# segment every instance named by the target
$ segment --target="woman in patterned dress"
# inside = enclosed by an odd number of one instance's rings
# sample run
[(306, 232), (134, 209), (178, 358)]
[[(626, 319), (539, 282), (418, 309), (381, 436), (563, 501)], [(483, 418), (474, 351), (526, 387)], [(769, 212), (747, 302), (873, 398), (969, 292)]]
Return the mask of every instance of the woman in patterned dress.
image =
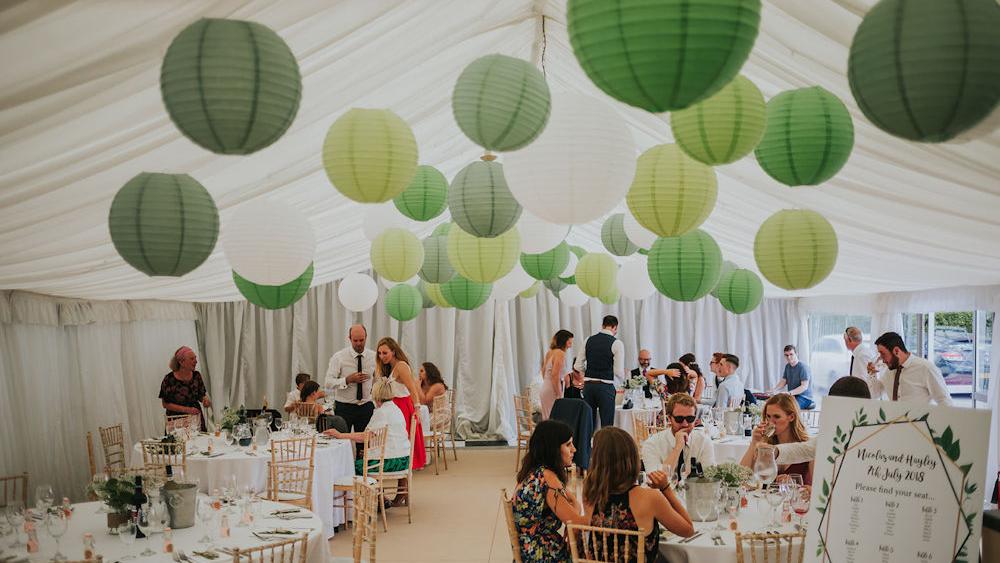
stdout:
[(207, 390), (201, 375), (195, 368), (197, 364), (197, 357), (194, 351), (185, 345), (176, 350), (169, 363), (170, 373), (166, 374), (161, 383), (159, 397), (167, 416), (180, 415), (184, 414), (197, 415), (201, 418), (201, 430), (206, 431), (205, 419), (202, 413), (202, 407), (207, 408), (211, 406), (211, 402), (207, 395)]

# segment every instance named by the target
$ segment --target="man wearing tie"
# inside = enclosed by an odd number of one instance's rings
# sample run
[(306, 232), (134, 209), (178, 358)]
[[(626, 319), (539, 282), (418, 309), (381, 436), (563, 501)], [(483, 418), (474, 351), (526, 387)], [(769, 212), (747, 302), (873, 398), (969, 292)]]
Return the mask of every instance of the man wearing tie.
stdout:
[(953, 405), (952, 401), (941, 373), (933, 363), (925, 359), (909, 353), (901, 336), (894, 332), (886, 332), (875, 341), (877, 352), (887, 368), (877, 375), (875, 366), (869, 362), (867, 367), (869, 384), (873, 398), (880, 398), (884, 393), (890, 400), (928, 403), (932, 400), (938, 405)]
[(351, 432), (360, 432), (366, 428), (374, 412), (374, 405), (371, 399), (372, 375), (375, 370), (376, 355), (374, 351), (366, 348), (367, 331), (362, 324), (350, 326), (349, 333), (349, 346), (337, 352), (331, 357), (324, 381), (324, 387), (327, 391), (327, 395), (334, 397), (335, 413), (344, 418)]
[(666, 375), (674, 376), (670, 374), (670, 370), (651, 368), (651, 354), (649, 350), (645, 349), (640, 349), (638, 356), (639, 367), (631, 370), (631, 375), (636, 376), (641, 375), (647, 380), (643, 387), (645, 397), (650, 398), (654, 397), (653, 393), (656, 389), (657, 383), (661, 383), (666, 385)]
[(867, 369), (867, 364), (875, 361), (875, 354), (871, 351), (869, 347), (863, 344), (863, 333), (859, 328), (852, 326), (846, 329), (844, 335), (844, 341), (846, 348), (851, 352), (851, 357), (847, 374), (848, 375), (862, 379), (867, 380), (868, 376)]

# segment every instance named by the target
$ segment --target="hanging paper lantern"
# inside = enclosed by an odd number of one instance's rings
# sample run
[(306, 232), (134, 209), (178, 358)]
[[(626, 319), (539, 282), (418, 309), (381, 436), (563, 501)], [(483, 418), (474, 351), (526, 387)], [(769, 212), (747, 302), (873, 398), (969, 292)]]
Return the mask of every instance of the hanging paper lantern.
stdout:
[(569, 258), (569, 262), (566, 268), (561, 275), (560, 279), (567, 284), (576, 285), (575, 272), (581, 258), (587, 254), (587, 251), (581, 247), (573, 245), (569, 245), (570, 254)]
[(639, 252), (642, 253), (651, 247), (658, 237), (639, 223), (630, 211), (624, 214), (623, 227), (627, 237), (639, 248)]
[(172, 121), (185, 136), (205, 149), (221, 154), (249, 154), (268, 146), (282, 136), (291, 124), (298, 110), (301, 96), (301, 77), (296, 59), (286, 43), (271, 29), (255, 22), (211, 18), (197, 20), (180, 32), (168, 47), (161, 69), (160, 82), (162, 98)]
[(756, 235), (754, 243), (754, 256), (761, 274), (776, 286), (790, 290), (811, 288), (825, 279), (834, 268), (838, 253), (838, 240), (832, 225), (816, 211), (787, 209), (776, 212), (762, 224)]
[(351, 200), (363, 203), (376, 203), (385, 202), (396, 197), (409, 185), (416, 171), (418, 154), (416, 141), (408, 124), (394, 113), (386, 109), (364, 109), (354, 108), (338, 118), (330, 128), (325, 139), (322, 152), (323, 164), (329, 179), (336, 189)]
[(423, 240), (424, 260), (419, 272), (420, 278), (427, 282), (438, 284), (446, 282), (455, 274), (455, 270), (451, 265), (448, 258), (447, 241), (447, 236), (429, 236)]
[(624, 229), (624, 213), (617, 213), (608, 217), (602, 225), (601, 236), (604, 247), (612, 254), (616, 256), (627, 256), (636, 252), (639, 248), (629, 240)]
[(755, 155), (760, 166), (774, 179), (789, 186), (816, 185), (831, 179), (846, 163), (853, 147), (854, 137), (853, 125), (847, 108), (835, 95), (818, 86), (786, 91), (769, 100), (767, 106), (767, 123), (764, 135), (755, 150)]
[(643, 227), (660, 236), (667, 237), (680, 236), (700, 226), (711, 213), (717, 198), (717, 184), (715, 174), (712, 168), (687, 156), (677, 145), (665, 144), (653, 147), (642, 154), (638, 159), (635, 178), (627, 196), (627, 203), (632, 214)]
[(551, 102), (549, 89), (542, 72), (526, 61), (499, 54), (494, 54), (479, 58), (467, 66), (457, 80), (452, 96), (452, 108), (456, 122), (462, 130), (472, 141), (488, 150), (507, 151), (517, 150), (531, 143), (544, 129), (549, 116)]
[(575, 272), (576, 284), (586, 295), (599, 298), (615, 287), (617, 276), (618, 266), (610, 255), (602, 253), (589, 253), (580, 259)]
[(232, 273), (235, 284), (242, 295), (250, 302), (260, 307), (273, 310), (285, 308), (293, 304), (303, 297), (309, 289), (314, 273), (314, 268), (312, 263), (301, 276), (288, 283), (278, 286), (256, 284), (240, 276), (235, 270)]
[(364, 311), (372, 307), (375, 303), (378, 297), (379, 291), (376, 282), (370, 277), (366, 275), (357, 273), (346, 276), (339, 284), (338, 289), (338, 298), (341, 304), (347, 309), (354, 312), (359, 312)]
[(451, 222), (444, 222), (435, 227), (430, 236), (447, 236), (451, 226)]
[(721, 267), (720, 272), (720, 282), (716, 286), (710, 293), (714, 297), (719, 298), (718, 291), (722, 280), (731, 272), (739, 268), (735, 263), (728, 260), (724, 260)]
[(537, 254), (549, 251), (564, 241), (571, 227), (567, 225), (559, 225), (545, 221), (526, 211), (522, 211), (521, 216), (517, 224), (517, 228), (521, 237), (521, 252), (529, 254)]
[(854, 97), (865, 116), (879, 128), (891, 134), (914, 141), (929, 142), (947, 141), (972, 128), (996, 109), (1000, 95), (1000, 8), (995, 0), (882, 0), (869, 10), (858, 27), (852, 42), (848, 62), (848, 79)]
[(512, 229), (495, 238), (480, 238), (469, 234), (461, 229), (451, 228), (447, 240), (449, 261), (459, 275), (478, 283), (491, 283), (508, 274), (517, 262), (519, 254), (520, 241), (517, 229)]
[(426, 285), (427, 286), (426, 282), (420, 280), (415, 287), (420, 291), (422, 299), (422, 308), (425, 309), (433, 308), (435, 305), (435, 303), (427, 291)]
[(558, 298), (563, 290), (568, 287), (572, 285), (567, 283), (560, 278), (554, 278), (549, 280), (545, 280), (541, 283), (548, 289)]
[(614, 286), (598, 298), (603, 303), (608, 305), (612, 305), (618, 303), (620, 296), (620, 292), (617, 286)]
[(636, 148), (631, 133), (620, 115), (605, 103), (581, 94), (565, 94), (556, 95), (549, 124), (530, 148), (505, 155), (504, 172), (511, 192), (524, 208), (543, 220), (559, 224), (577, 224), (589, 222), (603, 216), (622, 200), (632, 180)]
[(760, 305), (763, 295), (763, 285), (759, 277), (754, 272), (744, 269), (737, 269), (730, 272), (720, 279), (717, 290), (720, 303), (727, 310), (736, 314), (743, 314), (754, 310)]
[(682, 109), (717, 92), (737, 74), (749, 55), (758, 33), (761, 6), (759, 0), (652, 0), (625, 2), (609, 2), (605, 0), (569, 0), (567, 7), (567, 26), (574, 55), (590, 79), (608, 95), (625, 103), (654, 113)]
[(524, 270), (530, 276), (535, 279), (543, 281), (558, 277), (566, 268), (569, 263), (571, 253), (567, 244), (563, 242), (551, 250), (543, 253), (535, 254), (522, 253), (520, 256), (520, 263)]
[(498, 301), (507, 301), (512, 299), (523, 291), (531, 288), (538, 281), (527, 274), (520, 264), (515, 264), (511, 272), (500, 279), (493, 284), (492, 297)]
[(419, 277), (415, 276), (407, 280), (401, 282), (389, 280), (379, 275), (379, 281), (386, 289), (390, 289), (396, 286), (401, 284), (414, 285), (419, 281)]
[(718, 284), (722, 260), (720, 248), (712, 237), (704, 231), (698, 229), (687, 234), (677, 237), (659, 238), (650, 250), (647, 265), (649, 277), (658, 291), (670, 298), (679, 301), (694, 301), (703, 297)]
[(378, 236), (372, 244), (370, 251), (370, 257), (373, 268), (379, 274), (389, 280), (399, 282), (404, 282), (417, 275), (424, 261), (424, 247), (416, 236), (406, 230), (393, 228), (385, 231)]
[(405, 229), (414, 224), (406, 217), (391, 203), (387, 203), (367, 205), (363, 206), (362, 225), (362, 231), (366, 239), (370, 241), (374, 241), (378, 235), (390, 228), (398, 228)]
[(448, 182), (444, 175), (434, 167), (426, 165), (419, 165), (409, 185), (397, 196), (392, 200), (395, 206), (404, 216), (417, 221), (427, 221), (441, 214), (447, 208), (447, 200)]
[(535, 281), (533, 285), (519, 294), (521, 298), (527, 299), (535, 297), (539, 292), (543, 286), (543, 282), (539, 281)]
[(715, 165), (731, 163), (747, 155), (756, 147), (764, 132), (766, 113), (766, 103), (759, 89), (746, 77), (739, 75), (716, 94), (686, 109), (672, 113), (670, 117), (671, 127), (676, 141), (687, 155), (705, 164)]
[(617, 284), (621, 296), (635, 300), (641, 300), (650, 296), (657, 290), (650, 280), (645, 259), (634, 259), (626, 262), (622, 265), (618, 273)]
[(469, 280), (457, 274), (455, 277), (440, 286), (442, 295), (447, 301), (455, 307), (462, 310), (473, 310), (484, 304), (489, 298), (492, 288), (491, 283), (481, 283)]
[(422, 287), (428, 296), (436, 306), (443, 308), (451, 308), (454, 306), (446, 300), (442, 292), (440, 284), (421, 282)]
[(463, 168), (455, 177), (448, 192), (448, 206), (454, 223), (471, 235), (484, 238), (496, 237), (508, 231), (514, 226), (521, 214), (521, 207), (510, 192), (504, 177), (503, 167), (500, 163), (485, 159), (476, 161)]
[(405, 284), (400, 284), (395, 286), (386, 293), (385, 300), (385, 307), (389, 316), (396, 320), (405, 322), (413, 319), (417, 317), (423, 307), (423, 297), (420, 291), (415, 287)]
[(134, 177), (119, 190), (112, 201), (108, 218), (109, 231), (116, 250), (127, 263), (150, 276), (183, 276), (203, 263), (214, 249), (219, 233), (219, 214), (211, 195), (201, 184), (186, 174), (144, 173)]
[(222, 245), (230, 267), (247, 280), (264, 285), (283, 285), (299, 277), (313, 261), (316, 243), (312, 228), (306, 216), (284, 201), (268, 199), (254, 199), (240, 206), (225, 224), (222, 233)]
[(557, 296), (560, 302), (565, 305), (572, 308), (579, 307), (585, 304), (590, 299), (587, 295), (583, 293), (579, 287), (575, 285), (569, 285), (562, 290)]

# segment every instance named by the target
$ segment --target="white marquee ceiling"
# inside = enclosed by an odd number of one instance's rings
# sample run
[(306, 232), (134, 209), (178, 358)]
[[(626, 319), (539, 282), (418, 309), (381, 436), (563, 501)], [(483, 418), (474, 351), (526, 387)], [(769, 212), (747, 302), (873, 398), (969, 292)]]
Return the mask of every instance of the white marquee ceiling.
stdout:
[[(420, 162), (439, 167), (449, 179), (482, 152), (459, 132), (451, 114), (450, 90), (464, 66), (479, 56), (496, 52), (539, 60), (544, 13), (544, 69), (551, 88), (586, 91), (611, 103), (631, 125), (639, 150), (672, 140), (667, 119), (613, 102), (593, 87), (573, 57), (566, 32), (563, 1), (289, 1), (135, 2), (112, 0), (78, 2), (15, 2), (0, 10), (0, 227), (0, 288), (95, 299), (151, 298), (202, 301), (240, 299), (220, 247), (203, 266), (183, 278), (149, 278), (128, 266), (113, 250), (106, 224), (109, 205), (118, 188), (140, 171), (187, 172), (204, 184), (216, 198), (224, 224), (238, 206), (252, 198), (271, 197), (288, 201), (309, 215), (318, 240), (314, 283), (328, 282), (368, 267), (368, 243), (361, 233), (361, 205), (347, 200), (330, 185), (321, 167), (320, 150), (327, 127), (342, 113), (353, 106), (390, 108), (410, 123), (420, 146)], [(875, 0), (765, 0), (760, 36), (743, 71), (770, 98), (783, 90), (818, 84), (840, 96), (855, 119), (856, 144), (849, 162), (833, 180), (817, 188), (786, 188), (768, 177), (751, 157), (717, 169), (720, 181), (719, 203), (704, 228), (715, 236), (727, 258), (753, 270), (752, 239), (761, 221), (780, 208), (803, 207), (821, 211), (835, 227), (841, 243), (838, 265), (828, 280), (801, 295), (834, 295), (1000, 283), (1000, 131), (966, 144), (921, 145), (894, 138), (868, 124), (852, 100), (845, 76), (848, 45), (862, 15)], [(253, 20), (272, 27), (286, 40), (298, 58), (304, 79), (303, 103), (290, 130), (276, 144), (247, 157), (213, 155), (190, 142), (172, 124), (161, 102), (158, 83), (160, 61), (170, 41), (183, 27), (202, 16)], [(600, 222), (574, 227), (569, 240), (593, 250), (600, 250)], [(767, 285), (768, 296), (794, 295)], [(413, 223), (421, 237), (434, 225)]]

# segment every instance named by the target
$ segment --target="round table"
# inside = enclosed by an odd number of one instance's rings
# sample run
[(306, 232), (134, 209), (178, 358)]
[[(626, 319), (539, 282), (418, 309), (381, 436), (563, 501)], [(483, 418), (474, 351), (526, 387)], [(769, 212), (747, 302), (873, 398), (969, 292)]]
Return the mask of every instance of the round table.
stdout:
[(643, 416), (653, 416), (662, 409), (662, 405), (658, 400), (654, 401), (650, 400), (644, 404), (635, 406), (631, 409), (623, 409), (619, 406), (616, 407), (614, 425), (626, 431), (630, 436), (634, 436), (634, 422), (635, 414), (639, 413)]
[(746, 437), (741, 435), (736, 436), (728, 435), (727, 436), (713, 440), (713, 446), (715, 455), (716, 463), (730, 462), (739, 463), (749, 446), (751, 441), (750, 437)]

